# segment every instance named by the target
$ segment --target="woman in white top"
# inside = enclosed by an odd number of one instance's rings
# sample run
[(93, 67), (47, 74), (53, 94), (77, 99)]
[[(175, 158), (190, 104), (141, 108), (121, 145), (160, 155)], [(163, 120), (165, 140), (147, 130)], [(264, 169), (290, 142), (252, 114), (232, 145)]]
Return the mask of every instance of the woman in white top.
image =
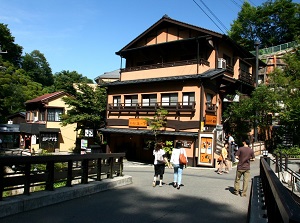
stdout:
[(183, 153), (186, 158), (187, 158), (186, 152), (184, 148), (182, 148), (182, 142), (178, 141), (176, 144), (175, 148), (173, 149), (170, 161), (173, 165), (174, 171), (174, 176), (173, 187), (178, 189), (179, 191), (182, 179), (182, 174), (184, 165), (182, 164), (180, 164), (179, 159), (180, 154)]
[(163, 175), (165, 171), (165, 166), (166, 162), (169, 166), (168, 161), (165, 152), (162, 148), (162, 144), (160, 143), (158, 143), (153, 151), (154, 159), (154, 177), (152, 185), (153, 185), (154, 188), (156, 186), (156, 182), (159, 175), (159, 186), (161, 187), (163, 183)]

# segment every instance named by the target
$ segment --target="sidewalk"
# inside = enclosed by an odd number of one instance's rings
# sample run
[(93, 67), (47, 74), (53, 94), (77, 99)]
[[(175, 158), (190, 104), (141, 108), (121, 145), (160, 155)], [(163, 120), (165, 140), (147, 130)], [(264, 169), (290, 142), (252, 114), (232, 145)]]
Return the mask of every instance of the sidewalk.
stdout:
[[(135, 163), (126, 161), (124, 164), (124, 174), (132, 176), (133, 184), (128, 185), (61, 203), (0, 219), (1, 223), (12, 223), (25, 222), (37, 223), (70, 222), (74, 223), (85, 222), (99, 222), (110, 223), (114, 222), (123, 223), (148, 223), (153, 222), (157, 223), (168, 222), (192, 222), (211, 223), (220, 222), (243, 223), (247, 222), (248, 207), (251, 187), (249, 188), (247, 197), (236, 196), (232, 194), (236, 168), (234, 167), (228, 174), (218, 175), (213, 168), (185, 168), (183, 171), (183, 185), (180, 190), (174, 189), (171, 184), (173, 180), (173, 169), (166, 169), (163, 187), (152, 187), (153, 173), (153, 165)], [(256, 160), (251, 162), (251, 177), (259, 175), (259, 156)]]

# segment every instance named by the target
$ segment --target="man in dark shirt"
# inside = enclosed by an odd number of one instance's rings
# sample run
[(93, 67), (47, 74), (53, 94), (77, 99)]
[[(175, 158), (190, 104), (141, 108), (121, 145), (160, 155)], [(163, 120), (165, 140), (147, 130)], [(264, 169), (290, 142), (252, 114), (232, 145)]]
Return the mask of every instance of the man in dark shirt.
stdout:
[(250, 177), (250, 159), (254, 159), (255, 158), (254, 153), (254, 151), (249, 147), (250, 143), (248, 139), (247, 139), (243, 141), (243, 147), (240, 147), (236, 153), (236, 158), (240, 160), (239, 161), (237, 167), (236, 176), (234, 184), (234, 194), (237, 195), (240, 193), (240, 180), (243, 175), (243, 189), (240, 195), (246, 197), (246, 194)]

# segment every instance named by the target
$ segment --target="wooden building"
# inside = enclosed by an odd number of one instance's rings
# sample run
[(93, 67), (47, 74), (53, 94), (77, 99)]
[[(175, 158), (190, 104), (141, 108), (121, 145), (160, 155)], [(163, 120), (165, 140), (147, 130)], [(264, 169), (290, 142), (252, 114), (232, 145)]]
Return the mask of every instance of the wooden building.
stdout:
[(153, 140), (154, 135), (145, 119), (153, 117), (158, 108), (168, 109), (167, 123), (158, 136), (162, 141), (174, 141), (181, 140), (186, 148), (190, 166), (206, 166), (213, 165), (214, 153), (216, 141), (216, 132), (222, 125), (222, 111), (224, 107), (224, 100), (227, 95), (233, 95), (238, 91), (246, 95), (253, 91), (255, 80), (255, 60), (253, 55), (238, 45), (226, 35), (175, 20), (166, 15), (116, 53), (125, 61), (125, 67), (120, 69), (120, 80), (108, 83), (103, 83), (99, 86), (106, 86), (108, 95), (107, 107), (106, 127), (99, 130), (104, 134), (107, 144), (107, 152), (126, 152), (127, 159), (137, 160), (147, 162), (153, 162), (152, 150), (148, 145), (149, 140)]

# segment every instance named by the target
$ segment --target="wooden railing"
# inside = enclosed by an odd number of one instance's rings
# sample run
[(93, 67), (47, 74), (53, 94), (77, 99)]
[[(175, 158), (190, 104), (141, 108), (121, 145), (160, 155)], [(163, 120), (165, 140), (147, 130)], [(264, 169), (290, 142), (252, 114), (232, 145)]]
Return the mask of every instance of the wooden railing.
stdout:
[(108, 112), (138, 112), (136, 113), (143, 112), (154, 112), (158, 109), (163, 108), (169, 111), (170, 112), (179, 112), (177, 113), (184, 112), (195, 112), (195, 107), (196, 103), (195, 102), (191, 102), (186, 104), (185, 102), (160, 102), (158, 103), (153, 103), (153, 105), (143, 105), (138, 103), (134, 104), (132, 104), (120, 103), (116, 105), (112, 104), (108, 104), (107, 108)]
[(53, 191), (56, 183), (61, 183), (68, 187), (79, 183), (86, 184), (90, 181), (100, 181), (103, 179), (112, 178), (115, 176), (123, 176), (123, 158), (125, 157), (125, 153), (111, 153), (107, 154), (101, 153), (93, 153), (95, 154), (77, 155), (52, 155), (30, 156), (0, 156), (0, 200), (2, 200), (4, 192), (11, 192), (17, 190), (22, 190), (24, 195), (28, 195), (37, 188), (49, 191)]
[(248, 84), (253, 85), (254, 83), (253, 75), (251, 73), (244, 71), (240, 70), (239, 73), (239, 80), (240, 80)]
[(300, 210), (299, 205), (293, 198), (286, 187), (282, 184), (270, 166), (270, 161), (268, 157), (262, 157), (260, 160), (260, 175), (265, 201), (267, 211), (268, 223), (291, 222), (300, 222)]
[[(154, 69), (170, 67), (179, 66), (184, 66), (188, 65), (197, 64), (198, 63), (197, 59), (194, 59), (190, 60), (186, 60), (176, 61), (164, 63), (158, 63), (154, 64), (137, 66), (129, 67), (121, 69), (121, 72), (126, 72), (143, 70)], [(200, 58), (199, 63), (204, 65), (209, 66), (210, 64), (208, 61), (202, 58)]]

